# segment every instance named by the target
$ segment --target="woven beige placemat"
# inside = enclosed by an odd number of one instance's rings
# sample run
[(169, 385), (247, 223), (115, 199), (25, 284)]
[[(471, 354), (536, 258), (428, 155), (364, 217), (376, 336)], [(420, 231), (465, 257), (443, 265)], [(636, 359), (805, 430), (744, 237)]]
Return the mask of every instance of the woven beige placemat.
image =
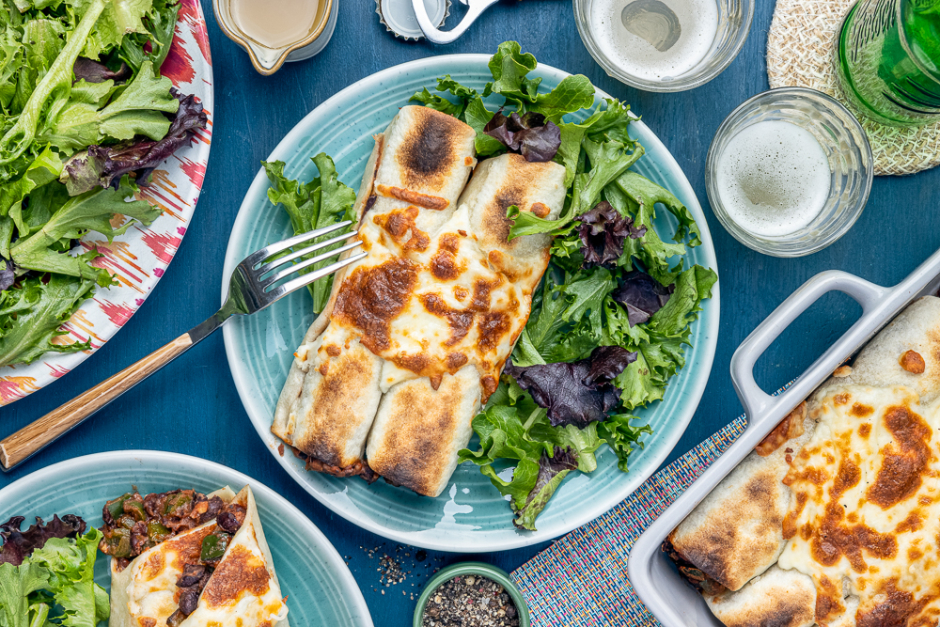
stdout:
[[(838, 84), (832, 61), (836, 35), (845, 14), (855, 4), (855, 0), (777, 0), (767, 45), (767, 62), (769, 81), (772, 88), (787, 86), (800, 86), (812, 88), (828, 94), (845, 103)], [(940, 123), (914, 128), (887, 127), (858, 115), (868, 135), (874, 158), (875, 175), (898, 175), (915, 173), (940, 164)]]

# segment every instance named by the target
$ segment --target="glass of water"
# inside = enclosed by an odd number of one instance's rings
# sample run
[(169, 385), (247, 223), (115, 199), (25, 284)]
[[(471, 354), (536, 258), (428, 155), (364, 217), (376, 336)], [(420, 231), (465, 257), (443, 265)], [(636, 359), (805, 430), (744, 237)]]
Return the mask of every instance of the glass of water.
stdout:
[(786, 87), (764, 92), (743, 103), (727, 117), (718, 130), (709, 150), (706, 162), (706, 190), (713, 211), (725, 229), (741, 243), (761, 253), (778, 257), (798, 257), (819, 251), (842, 237), (860, 216), (868, 199), (873, 177), (873, 158), (866, 134), (856, 118), (841, 104), (823, 93), (808, 88)]
[(576, 23), (582, 39), (589, 52), (608, 74), (626, 84), (645, 91), (674, 92), (692, 89), (708, 82), (724, 70), (739, 53), (748, 35), (754, 11), (754, 0), (573, 0)]

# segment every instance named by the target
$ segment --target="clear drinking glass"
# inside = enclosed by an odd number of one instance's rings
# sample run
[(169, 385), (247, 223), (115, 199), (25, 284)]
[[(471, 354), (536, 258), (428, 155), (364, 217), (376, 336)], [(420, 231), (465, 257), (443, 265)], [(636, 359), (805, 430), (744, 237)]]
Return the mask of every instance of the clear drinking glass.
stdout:
[[(743, 103), (727, 117), (717, 131), (709, 150), (706, 163), (706, 190), (713, 211), (726, 230), (741, 243), (761, 253), (778, 257), (798, 257), (816, 252), (830, 245), (844, 235), (859, 217), (867, 201), (873, 178), (873, 162), (871, 149), (864, 131), (856, 118), (837, 101), (818, 91), (799, 87), (784, 87), (762, 93)], [(792, 233), (774, 237), (757, 235), (743, 228), (732, 219), (722, 202), (717, 183), (717, 162), (732, 138), (748, 126), (765, 121), (786, 121), (810, 132), (825, 152), (831, 172), (829, 195), (821, 212), (809, 225)]]
[(591, 26), (591, 15), (595, 10), (599, 0), (573, 0), (575, 19), (579, 33), (588, 51), (610, 76), (628, 85), (645, 91), (660, 92), (676, 92), (696, 88), (713, 79), (725, 69), (739, 53), (748, 35), (754, 12), (754, 0), (713, 0), (717, 3), (718, 23), (717, 32), (709, 51), (697, 65), (678, 75), (655, 80), (651, 80), (631, 74), (604, 53)]

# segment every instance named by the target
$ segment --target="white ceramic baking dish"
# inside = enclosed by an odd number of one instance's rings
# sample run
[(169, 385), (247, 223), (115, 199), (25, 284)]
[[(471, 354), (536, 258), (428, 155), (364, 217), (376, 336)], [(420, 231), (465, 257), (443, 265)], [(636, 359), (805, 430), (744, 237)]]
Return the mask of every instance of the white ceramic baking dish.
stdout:
[[(628, 576), (639, 597), (665, 627), (721, 627), (721, 623), (712, 615), (701, 596), (686, 583), (661, 549), (662, 541), (725, 476), (729, 474), (782, 419), (826, 380), (837, 367), (860, 349), (910, 303), (921, 296), (936, 293), (940, 284), (940, 251), (938, 251), (895, 287), (882, 287), (845, 272), (831, 271), (821, 273), (810, 279), (787, 299), (749, 335), (732, 357), (731, 366), (732, 382), (746, 413), (748, 424), (744, 432), (637, 540), (630, 552), (628, 562)], [(863, 312), (858, 321), (784, 392), (776, 396), (767, 395), (756, 383), (753, 374), (754, 365), (763, 353), (788, 326), (823, 295), (832, 291), (844, 292), (861, 304)]]

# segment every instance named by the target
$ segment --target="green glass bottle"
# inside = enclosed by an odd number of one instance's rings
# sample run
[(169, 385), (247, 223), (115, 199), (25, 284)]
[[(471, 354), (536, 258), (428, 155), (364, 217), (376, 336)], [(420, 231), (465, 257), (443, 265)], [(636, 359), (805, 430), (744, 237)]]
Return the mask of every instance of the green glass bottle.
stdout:
[(884, 124), (900, 126), (915, 126), (940, 121), (940, 0), (860, 0), (850, 11), (843, 22), (835, 59), (839, 79), (845, 96), (862, 113)]

